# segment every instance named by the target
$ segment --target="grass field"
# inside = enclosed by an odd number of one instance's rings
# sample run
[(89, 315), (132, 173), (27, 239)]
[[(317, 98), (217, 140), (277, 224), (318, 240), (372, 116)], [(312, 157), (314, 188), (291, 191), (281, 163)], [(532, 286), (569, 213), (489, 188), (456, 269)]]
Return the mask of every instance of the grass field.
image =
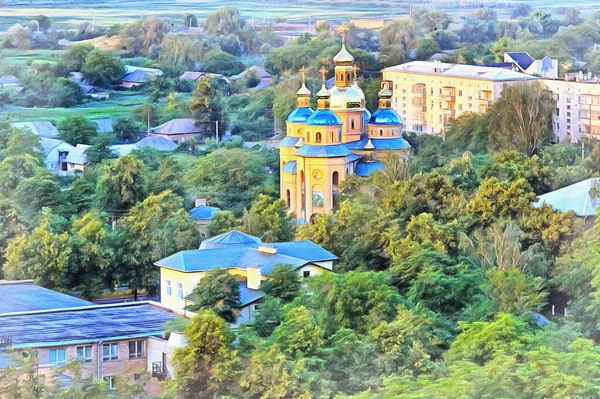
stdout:
[[(224, 5), (237, 7), (245, 18), (251, 18), (254, 12), (255, 19), (259, 21), (263, 19), (272, 20), (280, 18), (292, 21), (307, 23), (308, 19), (308, 12), (310, 8), (313, 20), (320, 19), (339, 20), (351, 18), (394, 18), (408, 14), (407, 2), (393, 3), (376, 1), (356, 3), (337, 1), (312, 1), (283, 3), (279, 2), (208, 0), (132, 0), (128, 1), (106, 0), (102, 1), (92, 0), (33, 0), (32, 4), (27, 0), (4, 0), (4, 6), (0, 10), (0, 30), (5, 30), (15, 23), (28, 23), (34, 15), (43, 14), (51, 18), (53, 25), (58, 29), (72, 28), (79, 22), (94, 18), (97, 25), (106, 26), (126, 22), (141, 16), (156, 15), (166, 18), (175, 24), (180, 23), (183, 12), (194, 12), (200, 19)], [(443, 11), (459, 16), (471, 9), (487, 3), (496, 9), (500, 16), (506, 16), (508, 5), (514, 3), (525, 2), (535, 7), (551, 11), (562, 5), (570, 5), (567, 1), (545, 0), (481, 1), (423, 0), (411, 0), (413, 4), (427, 8)], [(584, 13), (600, 9), (598, 0), (581, 0), (577, 2), (577, 9)], [(460, 7), (455, 6), (460, 3)]]

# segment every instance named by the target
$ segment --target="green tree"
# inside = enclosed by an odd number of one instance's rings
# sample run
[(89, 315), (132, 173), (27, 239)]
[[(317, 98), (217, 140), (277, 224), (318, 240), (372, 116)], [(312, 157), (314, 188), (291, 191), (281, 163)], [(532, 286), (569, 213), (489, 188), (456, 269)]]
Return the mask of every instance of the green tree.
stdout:
[(208, 15), (203, 25), (208, 34), (214, 36), (234, 34), (235, 35), (240, 34), (245, 25), (245, 20), (241, 17), (239, 12), (236, 8), (230, 7), (220, 7), (218, 10)]
[(103, 87), (107, 87), (115, 83), (125, 75), (124, 65), (120, 58), (112, 53), (99, 50), (93, 50), (87, 55), (85, 63), (81, 69), (84, 79), (88, 80), (91, 84)]
[(81, 71), (85, 63), (88, 56), (95, 48), (93, 44), (89, 43), (78, 43), (70, 46), (66, 52), (61, 55), (61, 62), (65, 64), (67, 71)]
[(303, 306), (299, 306), (285, 310), (282, 322), (273, 332), (271, 338), (273, 342), (277, 343), (283, 352), (289, 354), (293, 357), (309, 356), (316, 353), (323, 344), (322, 333), (321, 328), (317, 325), (316, 321), (309, 310)]
[(185, 189), (183, 183), (183, 171), (179, 162), (173, 156), (165, 157), (160, 164), (158, 171), (154, 175), (152, 181), (154, 193), (158, 193), (166, 190), (170, 190), (174, 193), (182, 197), (185, 197)]
[(266, 294), (279, 299), (285, 303), (290, 302), (299, 295), (302, 285), (298, 272), (295, 268), (290, 265), (285, 265), (279, 264), (274, 267), (272, 271), (268, 275), (268, 280), (263, 282), (261, 288)]
[(293, 216), (287, 214), (287, 207), (284, 199), (278, 199), (274, 200), (270, 197), (264, 194), (260, 194), (252, 204), (249, 212), (245, 212), (243, 219), (243, 229), (246, 233), (257, 236), (262, 238), (264, 242), (271, 242), (290, 241), (293, 239), (295, 231), (293, 221)]
[(59, 131), (59, 137), (64, 140), (73, 145), (82, 144), (90, 145), (97, 136), (97, 125), (89, 121), (84, 117), (80, 115), (76, 115), (74, 116), (70, 116), (60, 120), (57, 127)]
[(229, 231), (238, 227), (239, 223), (234, 214), (230, 211), (218, 211), (213, 217), (210, 222), (208, 226), (208, 236), (210, 237), (218, 235)]
[(407, 53), (417, 48), (419, 44), (419, 38), (417, 30), (415, 26), (405, 20), (397, 20), (388, 24), (379, 31), (379, 40), (382, 47), (385, 47), (391, 45), (400, 45)]
[(148, 177), (149, 173), (143, 162), (132, 155), (122, 156), (116, 161), (104, 165), (102, 169), (102, 175), (99, 177), (97, 185), (97, 201), (99, 208), (107, 211), (116, 213), (127, 210), (137, 203), (143, 200), (148, 195)]
[(15, 206), (5, 199), (0, 199), (0, 272), (3, 268), (6, 261), (6, 249), (10, 241), (22, 234), (22, 227), (19, 221), (19, 217), (18, 212)]
[(13, 195), (13, 199), (15, 204), (19, 210), (19, 214), (30, 224), (34, 225), (42, 209), (46, 207), (52, 209), (53, 212), (60, 214), (68, 210), (65, 206), (66, 204), (65, 198), (57, 178), (46, 172), (40, 172), (33, 177), (22, 180), (17, 187)]
[(224, 269), (215, 269), (204, 276), (193, 290), (193, 294), (195, 298), (193, 305), (187, 306), (190, 310), (195, 311), (199, 309), (207, 309), (214, 312), (225, 320), (230, 323), (234, 323), (239, 315), (239, 308), (241, 307), (240, 296), (240, 283), (234, 276)]
[(203, 66), (203, 70), (207, 72), (222, 74), (229, 76), (235, 75), (241, 73), (244, 69), (244, 64), (240, 62), (238, 58), (217, 48), (207, 52), (202, 59)]
[(33, 20), (37, 21), (40, 31), (45, 32), (49, 30), (51, 26), (51, 22), (49, 18), (45, 15), (38, 15), (33, 18)]
[(80, 102), (83, 96), (81, 87), (71, 79), (60, 77), (56, 81), (51, 87), (48, 100), (51, 107), (72, 107)]
[(183, 22), (185, 26), (192, 27), (198, 27), (198, 21), (196, 15), (192, 13), (189, 13), (185, 12), (183, 16)]
[(219, 133), (220, 135), (223, 130), (223, 123), (221, 111), (216, 93), (211, 84), (211, 79), (207, 76), (202, 77), (192, 95), (188, 108), (197, 125), (206, 136), (215, 134), (215, 122), (218, 121), (220, 126)]
[(101, 135), (97, 135), (91, 142), (91, 147), (85, 151), (86, 159), (89, 164), (93, 165), (102, 163), (102, 161), (113, 158), (116, 158), (116, 153), (110, 148), (111, 138), (107, 135), (103, 134)]
[(135, 122), (130, 119), (126, 118), (117, 118), (113, 124), (113, 131), (115, 135), (118, 140), (127, 142), (135, 139), (137, 134), (140, 130), (135, 123)]

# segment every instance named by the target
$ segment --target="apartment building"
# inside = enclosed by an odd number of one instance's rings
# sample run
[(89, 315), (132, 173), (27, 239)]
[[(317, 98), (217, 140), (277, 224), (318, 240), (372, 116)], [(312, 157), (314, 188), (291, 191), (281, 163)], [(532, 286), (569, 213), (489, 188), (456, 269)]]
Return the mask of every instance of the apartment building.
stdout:
[(600, 83), (598, 77), (591, 74), (574, 73), (566, 75), (564, 79), (542, 79), (543, 84), (552, 92), (557, 103), (557, 107), (553, 118), (554, 130), (559, 141), (568, 140), (574, 143), (584, 140), (596, 140), (600, 139)]
[(471, 112), (484, 114), (488, 109), (499, 97), (504, 86), (521, 82), (537, 80), (537, 77), (507, 69), (474, 65), (452, 64), (435, 61), (414, 61), (384, 69), (382, 78), (390, 83), (393, 89), (392, 108), (401, 115), (404, 121), (405, 130), (420, 133), (443, 135), (446, 123), (452, 118), (457, 117), (464, 113)]

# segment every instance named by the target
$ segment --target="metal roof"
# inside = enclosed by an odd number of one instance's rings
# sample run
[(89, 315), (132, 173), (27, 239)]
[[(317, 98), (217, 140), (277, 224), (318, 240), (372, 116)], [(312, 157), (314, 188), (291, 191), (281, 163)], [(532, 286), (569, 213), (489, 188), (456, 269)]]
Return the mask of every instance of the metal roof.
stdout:
[(87, 161), (87, 157), (85, 153), (86, 150), (92, 146), (89, 145), (77, 144), (73, 150), (69, 152), (66, 158), (66, 162), (76, 164), (84, 165)]
[(432, 62), (428, 61), (414, 61), (386, 68), (383, 72), (395, 72), (433, 75), (445, 77), (468, 78), (495, 81), (514, 81), (537, 80), (538, 78), (534, 76), (506, 69), (475, 65), (453, 64), (436, 61)]
[(0, 314), (40, 310), (67, 308), (92, 305), (92, 303), (85, 300), (37, 286), (32, 282), (27, 280), (23, 281), (14, 281), (0, 280), (0, 298), (2, 298), (0, 309)]
[(297, 108), (289, 114), (286, 120), (286, 122), (306, 122), (306, 121), (315, 111), (309, 107), (300, 107), (298, 108)]
[(390, 109), (379, 109), (373, 113), (370, 119), (368, 119), (368, 124), (387, 125), (399, 125), (403, 123), (402, 118), (394, 110)]
[(354, 171), (356, 175), (363, 177), (371, 176), (375, 171), (383, 169), (382, 163), (378, 161), (370, 161), (372, 162), (361, 161), (356, 164)]
[(316, 125), (320, 126), (341, 125), (342, 123), (341, 119), (335, 113), (330, 110), (316, 110), (311, 116), (306, 119), (306, 124), (315, 126)]
[(526, 52), (507, 52), (506, 54), (519, 65), (519, 67), (525, 70), (531, 66), (535, 60), (531, 55)]
[(33, 133), (38, 135), (42, 137), (53, 138), (58, 138), (59, 133), (55, 126), (50, 121), (46, 120), (42, 120), (38, 121), (18, 122), (14, 122), (10, 125), (14, 128), (21, 129), (29, 129)]
[(349, 150), (345, 145), (341, 144), (335, 145), (304, 145), (297, 151), (297, 155), (307, 157), (343, 157), (347, 156), (351, 154)]
[(294, 175), (298, 172), (296, 172), (297, 168), (297, 161), (288, 161), (284, 166), (282, 170), (284, 173), (288, 173)]
[(215, 214), (221, 210), (220, 208), (203, 205), (200, 205), (188, 211), (191, 217), (196, 220), (208, 220), (212, 219)]
[(63, 309), (0, 315), (0, 336), (11, 336), (14, 348), (56, 346), (80, 343), (116, 340), (128, 337), (146, 337), (160, 334), (165, 323), (177, 317), (177, 315), (151, 302), (134, 302), (120, 304), (83, 306)]
[(177, 144), (163, 137), (159, 136), (148, 136), (134, 144), (137, 149), (148, 147), (151, 147), (159, 151), (173, 151), (178, 148)]
[(90, 119), (90, 123), (91, 122), (95, 123), (98, 126), (97, 131), (99, 133), (111, 133), (114, 131), (113, 127), (114, 119), (112, 118), (98, 118), (96, 119)]
[(538, 201), (533, 204), (534, 207), (539, 208), (545, 203), (555, 209), (563, 212), (574, 211), (576, 215), (581, 217), (596, 216), (598, 207), (600, 207), (600, 178), (590, 178), (557, 190), (538, 196)]
[(200, 133), (200, 129), (195, 125), (194, 119), (190, 118), (178, 118), (169, 121), (152, 129), (152, 133), (159, 134), (174, 135), (179, 134)]
[(286, 137), (282, 139), (279, 145), (279, 147), (289, 148), (294, 147), (300, 138), (298, 137)]

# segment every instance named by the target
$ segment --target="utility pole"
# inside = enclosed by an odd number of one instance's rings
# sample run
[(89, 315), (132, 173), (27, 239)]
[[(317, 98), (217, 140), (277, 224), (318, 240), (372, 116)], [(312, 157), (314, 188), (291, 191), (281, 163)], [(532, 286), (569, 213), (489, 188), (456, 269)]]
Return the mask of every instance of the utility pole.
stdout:
[(311, 28), (311, 8), (308, 8), (308, 29), (310, 32)]
[(255, 12), (253, 9), (252, 14), (252, 28), (255, 29)]
[(412, 24), (413, 18), (413, 5), (411, 2), (409, 5), (409, 20)]
[(150, 120), (151, 106), (149, 106), (148, 110), (147, 127), (147, 137), (151, 136), (150, 135), (151, 127)]
[(96, 14), (92, 15), (92, 32), (95, 31), (95, 15)]
[(216, 132), (215, 130), (216, 139), (216, 143), (218, 146), (219, 142), (219, 121), (217, 120), (215, 120)]
[(263, 8), (263, 24), (266, 24), (266, 8)]

